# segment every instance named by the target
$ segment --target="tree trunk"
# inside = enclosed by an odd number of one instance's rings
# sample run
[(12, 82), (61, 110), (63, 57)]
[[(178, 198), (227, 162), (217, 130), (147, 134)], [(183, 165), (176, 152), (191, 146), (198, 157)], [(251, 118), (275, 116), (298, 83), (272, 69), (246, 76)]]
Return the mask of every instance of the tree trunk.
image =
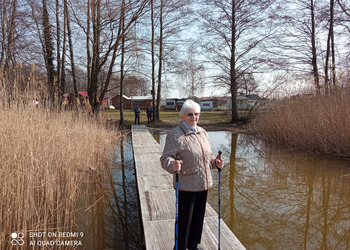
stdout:
[(151, 0), (151, 26), (152, 32), (151, 43), (151, 47), (152, 65), (152, 77), (151, 75), (152, 81), (152, 102), (154, 111), (152, 115), (153, 116), (152, 119), (154, 123), (156, 117), (156, 113), (155, 108), (156, 108), (155, 103), (155, 60), (154, 37), (155, 30), (154, 17), (154, 9), (153, 0)]
[(324, 87), (325, 89), (325, 94), (327, 95), (329, 92), (329, 87), (330, 89), (329, 82), (329, 73), (328, 75), (329, 69), (329, 65), (330, 49), (331, 31), (331, 29), (329, 29), (327, 40), (326, 48), (325, 65), (324, 69), (325, 79)]
[(43, 7), (43, 19), (44, 47), (44, 56), (47, 72), (47, 77), (49, 93), (49, 97), (50, 105), (52, 105), (54, 101), (54, 95), (55, 91), (54, 84), (54, 74), (55, 76), (54, 67), (54, 59), (53, 52), (54, 50), (53, 45), (53, 41), (51, 31), (51, 26), (49, 20), (49, 16), (47, 8), (47, 2), (48, 1), (44, 0), (42, 1)]
[[(60, 85), (61, 87), (61, 57), (60, 53), (61, 49), (60, 40), (61, 39), (60, 32), (60, 26), (59, 7), (59, 0), (56, 0), (56, 46), (57, 50), (56, 55), (57, 59), (56, 74), (56, 81), (59, 87)], [(59, 98), (61, 98), (62, 94), (61, 90), (60, 92), (59, 90)], [(63, 53), (63, 58), (64, 56), (64, 51)], [(62, 69), (64, 68), (62, 65)]]
[[(10, 68), (15, 65), (14, 52), (15, 49), (14, 44), (16, 28), (16, 21), (15, 21), (17, 9), (17, 0), (16, 0), (11, 3), (12, 5), (11, 7), (7, 6), (3, 6), (3, 9), (8, 8), (13, 11), (9, 13), (9, 23), (7, 23), (7, 30), (5, 30), (6, 28), (6, 16), (2, 18), (3, 20), (2, 22), (4, 26), (2, 27), (3, 31), (3, 39), (2, 43), (3, 43), (2, 49), (3, 49), (2, 55), (2, 59), (5, 56), (4, 70), (8, 75), (11, 74)], [(3, 52), (5, 48), (6, 52)], [(5, 39), (6, 36), (7, 39)]]
[(11, 103), (15, 97), (15, 90), (17, 87), (15, 81), (4, 81), (1, 79), (8, 78), (6, 79), (12, 78), (13, 74), (12, 71), (14, 68), (16, 63), (15, 56), (15, 41), (16, 23), (15, 21), (17, 9), (17, 0), (10, 2), (2, 2), (3, 5), (1, 11), (1, 34), (2, 38), (1, 44), (0, 67), (0, 86), (4, 88), (5, 93), (3, 105), (7, 102), (7, 105), (11, 106)]
[[(89, 90), (91, 85), (91, 63), (90, 44), (90, 32), (91, 26), (90, 28), (91, 16), (91, 7), (92, 3), (90, 2), (93, 0), (88, 0), (87, 3), (87, 21), (86, 19), (87, 25), (86, 36), (86, 40), (87, 66), (87, 90)], [(78, 93), (77, 93), (76, 97), (79, 98)]]
[(334, 43), (333, 45), (334, 39), (333, 27), (334, 15), (334, 0), (330, 0), (330, 11), (329, 28), (327, 41), (327, 45), (325, 63), (325, 94), (329, 94), (333, 86), (330, 85), (329, 68), (330, 70), (329, 63), (331, 47), (332, 45), (332, 71), (333, 73), (334, 53), (333, 48), (334, 50)]
[(60, 76), (61, 82), (57, 82), (59, 83), (59, 95), (60, 101), (62, 98), (64, 93), (65, 93), (66, 75), (66, 67), (65, 69), (66, 63), (65, 64), (66, 58), (66, 49), (67, 31), (67, 27), (66, 25), (67, 21), (67, 17), (64, 8), (64, 22), (63, 35), (63, 39), (62, 44), (63, 42), (62, 51), (62, 57), (61, 64), (62, 62), (61, 71), (61, 78)]
[(230, 89), (232, 100), (232, 110), (231, 123), (234, 123), (238, 121), (238, 115), (236, 102), (237, 92), (237, 86), (236, 67), (235, 56), (236, 42), (235, 44), (236, 33), (235, 18), (236, 20), (235, 10), (236, 6), (235, 5), (235, 0), (232, 0), (232, 13), (231, 42), (231, 49), (230, 70), (230, 82), (231, 86)]
[(99, 101), (97, 97), (98, 85), (98, 78), (100, 67), (100, 60), (99, 56), (100, 40), (100, 0), (92, 0), (91, 6), (92, 26), (93, 35), (92, 54), (91, 73), (90, 84), (88, 88), (88, 94), (89, 102), (91, 106), (91, 111), (94, 113), (98, 113), (99, 109)]
[[(91, 19), (92, 27), (92, 45), (87, 47), (88, 55), (90, 55), (90, 59), (88, 63), (92, 63), (89, 71), (88, 86), (87, 91), (92, 113), (98, 114), (100, 106), (103, 102), (103, 99), (107, 91), (112, 76), (118, 49), (123, 37), (130, 28), (136, 21), (138, 17), (142, 14), (143, 10), (146, 5), (147, 1), (142, 1), (139, 5), (137, 10), (128, 10), (133, 12), (131, 17), (124, 26), (124, 31), (122, 32), (121, 22), (127, 14), (123, 13), (128, 9), (124, 6), (126, 1), (122, 1), (122, 8), (120, 15), (119, 25), (117, 35), (108, 41), (108, 49), (104, 50), (101, 46), (101, 44), (106, 44), (105, 37), (101, 37), (101, 28), (103, 28), (109, 20), (105, 21), (104, 16), (102, 16), (101, 12), (104, 8), (101, 8), (101, 0), (92, 0), (90, 7), (91, 13)], [(99, 76), (102, 69), (108, 68), (106, 79), (102, 81)], [(92, 50), (92, 55), (91, 57), (89, 50), (91, 46)], [(87, 33), (87, 39), (89, 39), (89, 33)], [(108, 61), (108, 67), (104, 67)], [(115, 34), (115, 31), (111, 31), (112, 34)], [(102, 55), (102, 51), (106, 51)], [(98, 95), (98, 90), (100, 94)]]
[(70, 57), (72, 76), (73, 80), (74, 96), (77, 97), (78, 97), (77, 81), (76, 76), (75, 67), (75, 63), (73, 47), (72, 37), (70, 25), (70, 19), (68, 7), (67, 0), (64, 0), (64, 8), (66, 19), (66, 23), (68, 35), (69, 49), (70, 53)]
[[(120, 95), (119, 99), (120, 109), (120, 124), (122, 125), (124, 124), (123, 105), (123, 93), (124, 75), (124, 64), (125, 46), (125, 18), (123, 17), (121, 21), (122, 29), (122, 33), (121, 52), (121, 61), (120, 66), (121, 70), (120, 77)], [(123, 6), (125, 5), (125, 0), (123, 0)], [(123, 11), (124, 12), (124, 7), (123, 8), (122, 6)], [(123, 12), (123, 15), (125, 14)]]
[(314, 82), (316, 90), (316, 94), (319, 95), (320, 93), (320, 89), (319, 76), (317, 62), (316, 40), (316, 36), (315, 19), (314, 8), (314, 4), (313, 0), (311, 0), (310, 4), (311, 8), (311, 26), (312, 24), (311, 31), (311, 36), (312, 54), (312, 60), (313, 72)]
[(330, 5), (331, 11), (331, 19), (330, 24), (331, 22), (331, 27), (330, 27), (332, 31), (331, 34), (331, 42), (332, 60), (332, 84), (331, 88), (334, 89), (336, 88), (336, 79), (335, 62), (335, 55), (334, 38), (334, 28), (333, 30), (334, 22), (334, 0), (330, 0), (331, 7)]
[(163, 8), (164, 8), (163, 4), (163, 0), (161, 0), (160, 13), (160, 32), (159, 51), (159, 55), (158, 82), (157, 97), (156, 116), (156, 118), (157, 122), (160, 118), (160, 107), (161, 95), (162, 77), (162, 70), (163, 52)]

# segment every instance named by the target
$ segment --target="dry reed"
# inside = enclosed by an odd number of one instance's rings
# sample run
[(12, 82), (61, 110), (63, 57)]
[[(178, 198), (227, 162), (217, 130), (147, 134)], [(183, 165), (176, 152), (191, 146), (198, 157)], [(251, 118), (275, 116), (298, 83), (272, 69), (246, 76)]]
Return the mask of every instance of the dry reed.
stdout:
[(316, 153), (335, 155), (341, 157), (350, 158), (350, 104), (349, 91), (344, 91), (326, 95), (309, 97), (303, 97), (295, 99), (290, 99), (277, 102), (274, 107), (268, 110), (258, 118), (253, 121), (252, 128), (257, 136), (267, 141), (277, 144), (300, 149)]
[(112, 144), (117, 135), (108, 130), (99, 122), (90, 118), (82, 113), (53, 111), (49, 109), (32, 108), (15, 105), (11, 108), (6, 105), (0, 105), (0, 179), (1, 183), (0, 190), (0, 249), (7, 249), (12, 247), (11, 240), (11, 232), (23, 232), (26, 237), (26, 246), (28, 246), (29, 232), (52, 232), (59, 231), (70, 232), (74, 231), (75, 215), (78, 208), (79, 196), (84, 195), (83, 184), (90, 178), (103, 173), (106, 164), (109, 160), (109, 152)]

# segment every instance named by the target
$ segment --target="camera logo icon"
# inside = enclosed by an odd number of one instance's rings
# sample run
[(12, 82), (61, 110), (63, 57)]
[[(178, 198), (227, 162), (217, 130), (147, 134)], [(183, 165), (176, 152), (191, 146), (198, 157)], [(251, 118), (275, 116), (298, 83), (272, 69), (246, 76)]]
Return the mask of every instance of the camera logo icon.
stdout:
[(14, 246), (20, 245), (19, 246), (25, 245), (24, 244), (24, 234), (23, 232), (19, 232), (17, 233), (15, 232), (11, 234), (11, 239), (12, 237), (11, 244)]

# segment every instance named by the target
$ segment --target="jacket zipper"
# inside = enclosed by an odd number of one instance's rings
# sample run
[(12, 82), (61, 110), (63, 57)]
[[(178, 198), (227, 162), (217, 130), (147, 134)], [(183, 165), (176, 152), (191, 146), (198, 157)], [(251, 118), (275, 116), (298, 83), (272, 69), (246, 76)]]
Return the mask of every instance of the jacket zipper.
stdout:
[[(196, 138), (200, 145), (202, 152), (203, 157), (203, 161), (205, 169), (206, 183), (206, 190), (210, 189), (209, 188), (209, 184), (208, 186), (209, 183), (208, 180), (207, 169), (206, 165), (205, 156), (204, 150), (201, 142), (198, 137), (196, 133), (193, 134), (197, 137)], [(186, 132), (184, 130), (181, 126), (179, 126), (185, 135), (186, 136), (187, 136)]]
[(206, 188), (208, 191), (209, 186), (208, 188), (208, 182), (207, 169), (206, 165), (205, 156), (204, 150), (201, 142), (198, 137), (196, 133), (195, 134), (196, 138), (198, 141), (201, 147), (202, 152), (203, 156), (203, 161), (205, 169), (206, 181)]

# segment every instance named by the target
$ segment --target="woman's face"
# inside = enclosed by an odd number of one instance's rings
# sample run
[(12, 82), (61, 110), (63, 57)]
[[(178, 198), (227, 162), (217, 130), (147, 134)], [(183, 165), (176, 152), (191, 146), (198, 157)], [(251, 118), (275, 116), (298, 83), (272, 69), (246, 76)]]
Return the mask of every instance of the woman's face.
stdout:
[(182, 120), (192, 127), (195, 127), (197, 124), (199, 120), (200, 112), (198, 110), (192, 109), (188, 109), (185, 114), (185, 115), (182, 116)]

